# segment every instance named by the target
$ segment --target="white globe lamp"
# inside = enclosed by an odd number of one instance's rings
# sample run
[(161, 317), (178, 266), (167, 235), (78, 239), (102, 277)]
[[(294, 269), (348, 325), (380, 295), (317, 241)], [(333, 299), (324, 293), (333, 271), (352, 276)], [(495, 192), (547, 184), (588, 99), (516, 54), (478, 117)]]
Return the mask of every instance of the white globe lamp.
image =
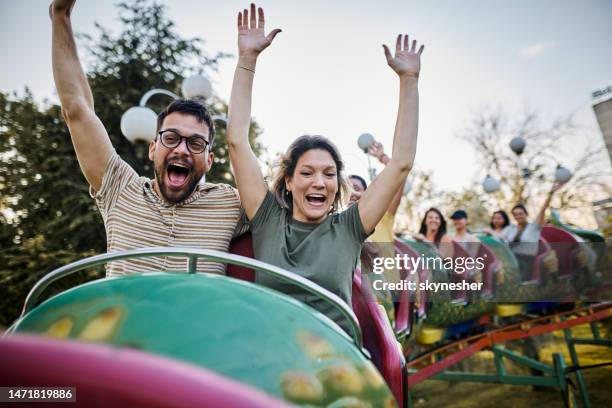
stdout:
[(555, 180), (560, 183), (565, 183), (571, 179), (572, 175), (572, 174), (568, 169), (564, 167), (559, 164), (556, 169), (554, 176)]
[(205, 77), (201, 75), (193, 75), (193, 76), (186, 78), (183, 82), (181, 86), (181, 91), (183, 96), (188, 99), (202, 99), (207, 100), (212, 94), (212, 89), (210, 81)]
[(122, 134), (132, 143), (140, 140), (141, 141), (149, 142), (155, 139), (157, 116), (153, 110), (143, 106), (138, 106), (128, 109), (122, 116), (120, 126)]
[(362, 133), (358, 138), (358, 145), (363, 151), (367, 153), (368, 149), (371, 147), (374, 142), (374, 138), (372, 134), (368, 133)]
[(499, 190), (500, 186), (500, 181), (494, 178), (489, 175), (487, 175), (484, 180), (482, 184), (483, 188), (486, 193), (493, 193)]
[(514, 153), (515, 152), (518, 156), (522, 154), (525, 148), (526, 144), (526, 141), (521, 137), (520, 136), (513, 138), (510, 142), (510, 147)]

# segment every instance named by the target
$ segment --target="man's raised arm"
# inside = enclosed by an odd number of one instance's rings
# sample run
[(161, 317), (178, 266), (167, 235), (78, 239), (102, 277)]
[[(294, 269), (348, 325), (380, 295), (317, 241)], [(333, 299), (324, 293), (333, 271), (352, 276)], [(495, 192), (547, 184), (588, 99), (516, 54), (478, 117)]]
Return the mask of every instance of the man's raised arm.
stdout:
[(71, 25), (70, 14), (76, 0), (55, 0), (50, 7), (50, 15), (52, 22), (52, 60), (54, 80), (60, 100), (63, 114), (68, 126), (80, 166), (86, 179), (95, 191), (99, 191), (102, 183), (102, 179), (106, 165), (113, 151), (113, 148), (106, 130), (94, 111), (92, 94), (79, 60)]

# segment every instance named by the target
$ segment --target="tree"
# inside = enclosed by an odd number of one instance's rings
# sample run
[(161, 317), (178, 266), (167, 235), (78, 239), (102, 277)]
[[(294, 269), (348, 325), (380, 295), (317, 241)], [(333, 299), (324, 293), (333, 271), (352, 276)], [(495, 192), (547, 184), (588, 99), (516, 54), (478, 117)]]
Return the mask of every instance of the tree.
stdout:
[(446, 211), (444, 213), (449, 215), (457, 210), (462, 209), (468, 212), (469, 228), (472, 231), (481, 230), (485, 227), (489, 226), (491, 212), (486, 206), (482, 198), (482, 194), (475, 182), (469, 187), (457, 192), (444, 192), (442, 195), (442, 203), (440, 207)]
[[(478, 178), (480, 182), (487, 173), (500, 181), (501, 187), (499, 191), (483, 198), (490, 210), (502, 208), (507, 210), (516, 203), (522, 202), (535, 211), (541, 203), (542, 198), (552, 185), (556, 166), (560, 163), (572, 170), (573, 176), (563, 189), (555, 194), (552, 205), (566, 209), (589, 207), (592, 201), (599, 197), (608, 197), (611, 193), (611, 176), (601, 139), (581, 128), (574, 125), (571, 118), (559, 118), (546, 124), (537, 113), (527, 113), (512, 122), (507, 119), (507, 115), (501, 109), (476, 114), (459, 136), (474, 146), (480, 166)], [(526, 142), (526, 149), (518, 159), (509, 147), (510, 140), (517, 136), (522, 137)]]
[[(469, 215), (469, 229), (479, 229), (488, 225), (489, 215), (489, 210), (484, 206), (482, 194), (475, 182), (470, 186), (459, 191), (442, 191), (432, 182), (433, 170), (426, 170), (414, 169), (409, 177), (411, 188), (408, 194), (406, 194), (404, 202), (398, 213), (398, 219), (397, 230), (406, 234), (411, 234), (418, 232), (423, 218), (427, 210), (432, 207), (438, 208), (449, 222), (448, 216), (457, 209), (465, 209)], [(449, 232), (453, 226), (448, 225)]]
[(428, 208), (437, 205), (436, 198), (439, 194), (436, 187), (433, 182), (433, 171), (415, 168), (411, 172), (407, 180), (411, 187), (409, 193), (404, 195), (403, 203), (398, 210), (396, 231), (407, 234), (417, 233), (423, 217)]
[[(0, 94), (0, 214), (0, 281), (5, 295), (0, 306), (0, 325), (10, 323), (16, 318), (27, 292), (38, 279), (51, 270), (74, 260), (105, 251), (106, 242), (103, 224), (94, 202), (89, 196), (87, 183), (81, 173), (59, 105), (39, 106), (26, 88), (24, 96)], [(86, 60), (97, 113), (106, 127), (116, 151), (142, 175), (152, 176), (152, 168), (145, 153), (146, 146), (133, 146), (120, 133), (120, 117), (129, 107), (137, 105), (143, 93), (152, 88), (164, 88), (177, 93), (184, 77), (204, 69), (215, 70), (219, 59), (228, 56), (220, 53), (211, 58), (201, 48), (202, 41), (198, 39), (183, 39), (173, 31), (174, 24), (166, 18), (163, 6), (143, 0), (118, 4), (123, 31), (115, 37), (97, 24), (99, 35), (95, 38), (85, 35), (78, 37), (86, 42)], [(232, 183), (227, 152), (224, 126), (219, 126), (214, 149), (215, 161), (206, 181)], [(56, 291), (103, 274), (99, 270), (62, 283), (55, 287)], [(227, 113), (227, 104), (217, 96), (207, 102), (216, 114)], [(255, 152), (259, 154), (261, 147), (255, 140), (261, 131), (254, 123), (249, 133)], [(158, 111), (168, 103), (167, 99), (154, 97), (149, 106)]]

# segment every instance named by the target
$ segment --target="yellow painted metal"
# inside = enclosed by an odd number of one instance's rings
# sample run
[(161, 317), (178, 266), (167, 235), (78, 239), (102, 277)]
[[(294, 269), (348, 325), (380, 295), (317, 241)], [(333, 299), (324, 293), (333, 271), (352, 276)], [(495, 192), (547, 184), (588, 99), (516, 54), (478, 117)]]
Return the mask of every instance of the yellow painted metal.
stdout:
[(523, 305), (517, 304), (501, 304), (501, 303), (496, 305), (496, 307), (495, 314), (501, 317), (505, 317), (517, 315), (522, 313), (523, 311)]
[(420, 332), (418, 336), (417, 341), (422, 344), (432, 344), (437, 342), (443, 339), (445, 331), (445, 329), (436, 327), (428, 326), (424, 326)]

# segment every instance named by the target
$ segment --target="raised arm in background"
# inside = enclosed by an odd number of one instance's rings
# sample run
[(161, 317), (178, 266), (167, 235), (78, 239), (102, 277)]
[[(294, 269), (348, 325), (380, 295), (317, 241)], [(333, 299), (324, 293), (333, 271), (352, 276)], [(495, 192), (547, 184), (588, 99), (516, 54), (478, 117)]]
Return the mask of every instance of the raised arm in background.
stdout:
[(541, 207), (534, 221), (541, 226), (545, 223), (545, 215), (546, 211), (550, 205), (553, 194), (561, 188), (563, 184), (556, 181), (553, 185)]
[(253, 218), (266, 195), (267, 187), (264, 181), (260, 166), (249, 142), (248, 136), (251, 117), (252, 91), (257, 59), (260, 53), (271, 44), (274, 38), (281, 30), (275, 29), (265, 36), (264, 27), (265, 23), (264, 12), (262, 8), (257, 8), (257, 16), (255, 4), (250, 4), (250, 12), (246, 9), (238, 13), (238, 44), (239, 56), (233, 80), (228, 116), (227, 138), (230, 160), (234, 171), (234, 175), (243, 206), (249, 219)]
[[(386, 166), (390, 160), (389, 156), (384, 152), (384, 148), (381, 142), (374, 142), (372, 146), (368, 150), (368, 154), (372, 155), (373, 157), (377, 158), (380, 163)], [(405, 177), (403, 181), (400, 186), (393, 198), (386, 211), (388, 213), (395, 216), (400, 204), (404, 189), (404, 185), (406, 181)]]
[(371, 233), (388, 208), (394, 196), (403, 184), (413, 165), (415, 156), (418, 128), (418, 78), (420, 70), (420, 59), (424, 46), (416, 49), (417, 43), (415, 39), (410, 43), (408, 35), (403, 36), (399, 34), (396, 43), (395, 56), (393, 56), (387, 46), (383, 45), (388, 65), (395, 71), (399, 78), (399, 104), (394, 136), (392, 157), (386, 167), (373, 182), (358, 202), (360, 218), (366, 233)]
[(70, 16), (73, 7), (76, 0), (55, 0), (50, 6), (49, 11), (52, 22), (52, 61), (54, 80), (61, 104), (63, 114), (68, 126), (79, 163), (85, 177), (94, 190), (99, 191), (106, 165), (112, 153), (113, 148), (106, 130), (94, 111), (94, 105), (92, 93), (80, 63), (73, 35)]

